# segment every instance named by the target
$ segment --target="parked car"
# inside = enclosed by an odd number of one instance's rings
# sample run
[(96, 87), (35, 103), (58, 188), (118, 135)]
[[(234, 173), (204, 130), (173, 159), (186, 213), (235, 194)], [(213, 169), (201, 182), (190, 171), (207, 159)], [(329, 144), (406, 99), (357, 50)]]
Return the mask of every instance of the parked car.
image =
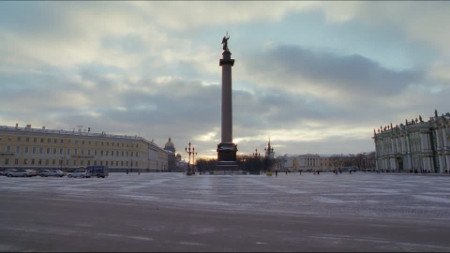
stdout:
[(67, 176), (67, 177), (74, 178), (87, 178), (91, 177), (91, 176), (88, 170), (82, 169), (78, 169), (68, 173)]
[(96, 165), (98, 166), (88, 166), (86, 169), (90, 174), (93, 177), (100, 177), (104, 178), (108, 176), (109, 174), (108, 167), (100, 165)]
[(62, 177), (66, 174), (61, 170), (57, 169), (46, 169), (42, 171), (38, 174), (42, 177)]
[(0, 169), (0, 176), (6, 176), (6, 169)]
[(28, 177), (28, 172), (24, 169), (18, 169), (14, 168), (12, 169), (8, 169), (6, 172), (6, 176), (9, 177)]
[(27, 172), (27, 176), (30, 177), (37, 176), (38, 174), (36, 170), (34, 169), (26, 169), (25, 171)]

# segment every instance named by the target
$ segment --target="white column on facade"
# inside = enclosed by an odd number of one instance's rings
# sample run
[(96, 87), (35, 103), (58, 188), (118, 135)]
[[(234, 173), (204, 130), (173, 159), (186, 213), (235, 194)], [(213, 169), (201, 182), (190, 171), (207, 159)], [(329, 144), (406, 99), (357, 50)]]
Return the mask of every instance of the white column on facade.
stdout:
[(443, 147), (448, 147), (448, 139), (447, 132), (447, 128), (443, 128), (442, 130), (443, 140)]
[(446, 166), (445, 161), (446, 163), (445, 158), (445, 156), (441, 154), (442, 155), (438, 155), (439, 163), (439, 173), (443, 173), (445, 169)]
[(438, 150), (442, 148), (443, 146), (443, 140), (441, 138), (441, 133), (440, 129), (437, 129), (433, 132), (435, 132), (436, 138), (436, 142), (437, 146), (436, 144)]
[(450, 172), (450, 155), (446, 155), (445, 158), (446, 164), (446, 168), (447, 172)]

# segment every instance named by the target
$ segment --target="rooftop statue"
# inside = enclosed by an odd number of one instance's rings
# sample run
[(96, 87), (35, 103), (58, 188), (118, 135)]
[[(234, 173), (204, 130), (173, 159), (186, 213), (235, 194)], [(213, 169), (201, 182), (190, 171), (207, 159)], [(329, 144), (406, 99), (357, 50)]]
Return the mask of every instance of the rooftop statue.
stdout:
[(227, 31), (227, 34), (223, 37), (221, 45), (222, 43), (223, 45), (223, 50), (225, 51), (229, 51), (227, 41), (228, 43), (228, 41), (230, 37)]

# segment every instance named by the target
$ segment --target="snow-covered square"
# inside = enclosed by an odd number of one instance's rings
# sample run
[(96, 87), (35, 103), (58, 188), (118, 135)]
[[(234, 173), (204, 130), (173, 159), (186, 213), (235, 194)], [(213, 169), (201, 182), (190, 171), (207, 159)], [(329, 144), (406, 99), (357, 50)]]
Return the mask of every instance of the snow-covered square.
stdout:
[(359, 172), (350, 174), (322, 173), (318, 175), (310, 173), (280, 173), (276, 176), (254, 175), (201, 175), (189, 176), (179, 173), (111, 173), (107, 179), (95, 178), (82, 179), (64, 178), (12, 178), (0, 177), (1, 203), (0, 230), (0, 251), (71, 251), (297, 251), (393, 251), (450, 251), (450, 177), (433, 175), (374, 173)]

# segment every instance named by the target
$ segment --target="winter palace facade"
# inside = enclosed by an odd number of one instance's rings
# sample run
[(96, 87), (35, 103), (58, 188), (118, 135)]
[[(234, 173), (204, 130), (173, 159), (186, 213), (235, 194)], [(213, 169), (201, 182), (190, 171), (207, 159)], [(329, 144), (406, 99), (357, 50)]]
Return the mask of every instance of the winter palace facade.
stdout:
[(420, 117), (395, 126), (390, 125), (382, 127), (374, 131), (374, 139), (376, 151), (376, 166), (379, 171), (400, 172), (417, 172), (450, 173), (450, 113), (439, 115), (435, 110), (435, 115), (426, 122)]

